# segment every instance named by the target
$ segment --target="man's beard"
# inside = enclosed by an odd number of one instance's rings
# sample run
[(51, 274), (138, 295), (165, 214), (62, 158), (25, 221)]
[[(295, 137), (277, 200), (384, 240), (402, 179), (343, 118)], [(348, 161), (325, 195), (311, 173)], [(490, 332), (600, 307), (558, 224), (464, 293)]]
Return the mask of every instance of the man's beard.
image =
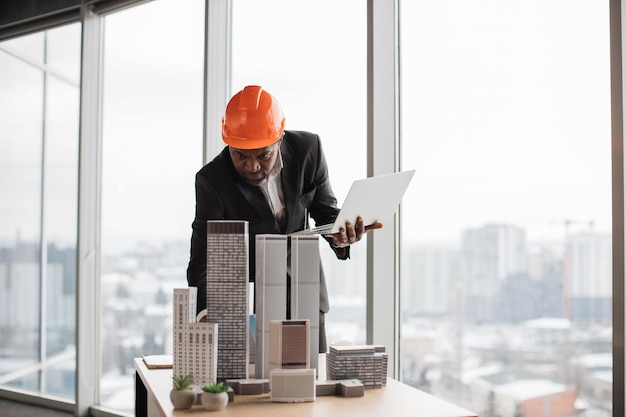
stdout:
[(268, 177), (270, 173), (266, 170), (262, 169), (253, 174), (248, 174), (242, 175), (242, 179), (249, 184), (255, 186), (257, 186), (264, 182)]

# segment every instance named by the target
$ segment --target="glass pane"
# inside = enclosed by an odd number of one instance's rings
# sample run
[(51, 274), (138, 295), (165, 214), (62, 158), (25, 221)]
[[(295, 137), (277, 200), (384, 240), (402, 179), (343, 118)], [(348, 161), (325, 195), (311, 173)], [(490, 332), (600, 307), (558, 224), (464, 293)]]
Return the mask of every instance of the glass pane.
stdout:
[(187, 286), (186, 269), (189, 257), (189, 241), (195, 205), (194, 177), (202, 162), (203, 39), (204, 35), (204, 2), (200, 0), (187, 1), (184, 8), (176, 0), (161, 0), (125, 10), (105, 17), (105, 26), (102, 203), (102, 239), (101, 288), (102, 319), (100, 327), (102, 372), (100, 378), (100, 405), (119, 411), (132, 413), (134, 409), (134, 377), (133, 358), (146, 354), (172, 354), (172, 288)]
[(541, 405), (542, 415), (611, 415), (611, 173), (608, 2), (575, 1), (479, 1), (466, 2), (448, 1), (401, 1), (402, 121), (402, 167), (418, 170), (403, 205), (402, 246), (402, 380), (483, 415), (527, 416), (532, 403)]
[[(46, 354), (51, 366), (47, 368), (44, 381), (48, 392), (74, 399), (75, 391), (74, 380), (75, 376), (76, 282), (76, 245), (77, 229), (78, 151), (79, 87), (50, 76), (47, 82), (48, 97), (46, 114), (45, 177), (44, 233), (48, 242), (46, 255), (48, 260), (45, 278), (47, 292), (45, 321), (46, 331)], [(75, 41), (81, 38), (78, 30), (68, 47), (74, 47), (75, 55), (79, 56), (80, 45)], [(72, 64), (79, 65), (78, 61), (70, 60)]]
[[(366, 47), (367, 43), (366, 22), (366, 3), (355, 0), (337, 2), (328, 0), (314, 2), (233, 0), (232, 76), (233, 94), (249, 84), (261, 85), (279, 100), (286, 116), (286, 129), (311, 131), (320, 135), (328, 163), (330, 178), (340, 206), (353, 180), (366, 177)], [(365, 344), (365, 316), (366, 242), (362, 241), (351, 248), (351, 260), (338, 261), (325, 242), (320, 242), (320, 249), (330, 300), (330, 310), (326, 318), (327, 340), (331, 343), (342, 340)], [(304, 20), (292, 16), (307, 16)]]
[(79, 83), (80, 71), (80, 54), (77, 54), (73, 51), (80, 50), (81, 36), (81, 25), (68, 25), (48, 32), (46, 37), (47, 51), (46, 59), (49, 66), (55, 73), (63, 76), (77, 84)]
[(34, 34), (13, 39), (2, 42), (2, 49), (17, 53), (21, 57), (34, 66), (42, 66), (45, 61), (45, 49), (46, 51), (45, 39), (47, 35), (47, 32), (39, 32)]
[[(65, 80), (72, 74), (77, 79), (80, 51), (80, 26), (76, 24), (1, 43), (0, 51), (0, 131), (4, 132), (0, 141), (0, 194), (4, 196), (0, 204), (0, 350), (0, 384), (73, 399), (75, 394), (75, 306), (76, 268), (75, 261), (77, 210), (79, 88), (77, 82), (69, 83)], [(57, 46), (65, 48), (63, 57), (58, 58), (59, 70), (53, 75), (45, 70), (46, 38), (55, 36), (56, 31), (66, 33)], [(42, 259), (46, 266), (41, 268)]]

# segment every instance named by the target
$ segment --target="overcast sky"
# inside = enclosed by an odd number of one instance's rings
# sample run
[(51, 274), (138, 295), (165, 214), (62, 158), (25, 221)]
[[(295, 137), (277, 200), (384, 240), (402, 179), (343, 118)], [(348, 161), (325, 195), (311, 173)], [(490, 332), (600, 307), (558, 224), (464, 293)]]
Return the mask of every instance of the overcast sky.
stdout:
[[(610, 140), (608, 3), (586, 0), (547, 0), (525, 1), (479, 0), (417, 1), (401, 1), (402, 168), (418, 171), (403, 203), (404, 237), (410, 241), (458, 240), (462, 230), (492, 222), (505, 222), (526, 228), (531, 238), (562, 237), (564, 220), (580, 221), (579, 229), (593, 222), (595, 231), (610, 232)], [(193, 214), (193, 175), (201, 166), (201, 133), (203, 1), (187, 0), (183, 9), (177, 1), (159, 0), (106, 18), (105, 75), (104, 221), (108, 232), (121, 236), (140, 235), (187, 239)], [(262, 84), (283, 103), (288, 128), (310, 130), (322, 135), (337, 196), (341, 202), (352, 180), (366, 176), (366, 2), (358, 1), (234, 0), (233, 93), (247, 84)], [(30, 221), (18, 221), (18, 205), (2, 203), (2, 231)], [(23, 140), (1, 141), (4, 155), (16, 154), (19, 142), (24, 155), (38, 155)], [(12, 109), (14, 83), (0, 81), (2, 109)], [(16, 124), (8, 117), (0, 119), (5, 137), (24, 138), (23, 132), (10, 133)], [(11, 188), (11, 173), (6, 163), (2, 172), (2, 190)], [(38, 126), (22, 122), (21, 127), (37, 137)], [(75, 79), (75, 62), (61, 69)], [(71, 53), (66, 55), (59, 62), (72, 62)], [(27, 83), (36, 95), (39, 84)], [(3, 65), (4, 81), (11, 66)], [(181, 215), (162, 220), (171, 211)], [(156, 177), (159, 187), (148, 186)]]

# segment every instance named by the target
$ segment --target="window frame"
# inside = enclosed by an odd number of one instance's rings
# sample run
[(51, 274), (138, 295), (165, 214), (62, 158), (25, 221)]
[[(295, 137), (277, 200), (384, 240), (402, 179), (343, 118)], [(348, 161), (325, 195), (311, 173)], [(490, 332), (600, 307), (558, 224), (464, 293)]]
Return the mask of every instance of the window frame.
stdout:
[[(368, 82), (367, 171), (368, 177), (400, 171), (399, 128), (400, 103), (399, 98), (399, 56), (398, 1), (368, 0), (368, 22), (367, 36), (368, 40), (367, 75)], [(399, 255), (400, 251), (399, 242), (400, 219), (398, 213), (392, 221), (387, 221), (384, 228), (368, 236), (367, 247), (366, 338), (367, 344), (383, 344), (388, 354), (388, 377), (399, 378), (400, 315), (399, 294)], [(374, 277), (386, 277), (378, 280)]]
[(625, 388), (625, 362), (624, 358), (625, 328), (626, 324), (625, 320), (624, 295), (625, 290), (624, 281), (625, 272), (624, 259), (625, 252), (624, 237), (625, 232), (624, 213), (625, 184), (624, 179), (624, 105), (623, 80), (625, 76), (624, 60), (624, 31), (622, 26), (623, 14), (622, 2), (617, 0), (611, 0), (609, 10), (611, 99), (612, 189), (612, 264), (613, 270), (612, 281), (613, 287), (612, 312), (613, 338), (612, 342), (613, 356), (613, 388), (612, 392), (613, 400), (613, 416), (622, 416), (626, 411), (626, 399), (623, 395)]

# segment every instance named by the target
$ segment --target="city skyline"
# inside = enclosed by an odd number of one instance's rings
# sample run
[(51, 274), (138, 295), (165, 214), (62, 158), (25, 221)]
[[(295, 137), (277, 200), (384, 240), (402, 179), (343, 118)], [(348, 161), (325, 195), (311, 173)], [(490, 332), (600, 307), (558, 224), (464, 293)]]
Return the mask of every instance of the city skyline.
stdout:
[[(123, 366), (124, 358), (147, 353), (168, 353), (172, 342), (169, 328), (171, 321), (171, 308), (167, 289), (184, 284), (184, 279), (180, 274), (172, 273), (171, 266), (179, 263), (186, 258), (186, 251), (180, 251), (178, 259), (143, 249), (132, 254), (138, 262), (128, 263), (126, 258), (104, 259), (102, 289), (107, 307), (116, 311), (117, 322), (106, 323), (104, 330), (107, 340), (118, 340), (127, 347), (117, 350), (107, 350), (112, 357), (107, 359), (108, 366), (103, 370), (107, 378), (113, 378), (117, 373), (115, 366)], [(497, 335), (505, 336), (512, 349), (519, 349), (524, 346), (524, 341), (519, 339), (520, 329), (531, 326), (549, 326), (560, 313), (560, 309), (554, 314), (547, 314), (543, 325), (535, 318), (547, 312), (540, 307), (546, 300), (541, 299), (541, 293), (535, 293), (536, 303), (529, 304), (522, 299), (507, 303), (507, 311), (519, 312), (518, 316), (503, 313), (498, 316), (502, 323), (465, 324), (460, 334), (458, 324), (454, 324), (454, 309), (450, 310), (458, 295), (453, 293), (447, 303), (440, 296), (445, 293), (445, 286), (439, 289), (440, 293), (432, 292), (423, 287), (416, 293), (403, 282), (401, 295), (427, 308), (429, 299), (443, 302), (437, 303), (442, 310), (430, 314), (425, 311), (417, 314), (410, 310), (411, 304), (405, 299), (401, 300), (403, 319), (401, 326), (403, 337), (402, 371), (407, 382), (426, 390), (443, 395), (452, 395), (442, 391), (442, 386), (429, 379), (427, 385), (423, 380), (415, 379), (415, 370), (438, 370), (434, 366), (442, 360), (444, 365), (450, 361), (449, 352), (433, 350), (436, 341), (452, 343), (457, 332), (467, 349), (497, 349)], [(601, 380), (601, 373), (596, 374), (586, 368), (585, 361), (591, 361), (591, 353), (599, 358), (604, 349), (610, 352), (610, 325), (604, 324), (600, 314), (597, 320), (591, 315), (592, 323), (572, 317), (573, 321), (568, 325), (577, 340), (589, 340), (575, 347), (581, 354), (574, 359), (580, 363), (582, 375)], [(537, 277), (543, 274), (551, 280), (558, 279), (554, 266), (563, 261), (564, 252), (557, 247), (547, 246), (550, 256), (545, 253), (531, 253), (533, 261), (528, 263), (528, 272)], [(339, 301), (342, 293), (333, 293), (329, 286), (331, 299), (331, 315), (334, 308), (345, 313), (333, 317), (329, 315), (326, 325), (330, 341), (340, 339), (335, 336), (335, 327), (341, 331), (355, 315)], [(420, 282), (429, 282), (432, 289), (437, 289), (436, 283), (445, 283), (444, 270), (431, 269), (431, 275), (421, 275)], [(588, 235), (590, 245), (599, 238), (606, 240), (609, 236), (583, 233), (569, 236), (577, 246)], [(67, 253), (72, 251), (65, 248), (57, 257), (61, 270), (71, 270), (73, 263)], [(430, 251), (438, 249), (421, 247), (426, 251), (414, 253), (412, 258), (419, 260)], [(523, 294), (523, 287), (503, 287), (503, 291), (514, 291), (507, 294)], [(441, 258), (433, 257), (430, 266), (443, 265)], [(4, 251), (4, 263), (11, 258), (13, 251)], [(137, 335), (132, 329), (137, 327), (144, 328), (145, 334)], [(358, 280), (358, 274), (349, 274), (344, 280)], [(494, 225), (483, 225), (476, 230), (485, 229), (487, 234)], [(531, 281), (521, 281), (517, 284), (527, 282), (532, 289), (538, 287)], [(164, 253), (171, 251), (171, 244), (161, 249)], [(585, 379), (576, 383), (591, 384), (591, 380)], [(444, 327), (436, 331), (433, 327), (436, 323)], [(110, 272), (125, 270), (123, 276)], [(546, 287), (546, 294), (558, 289)], [(127, 323), (130, 310), (134, 319)], [(544, 263), (541, 268), (536, 262), (542, 259)], [(597, 333), (606, 326), (606, 333)], [(117, 302), (110, 297), (116, 293)], [(585, 309), (595, 307), (582, 305)], [(412, 267), (410, 271), (420, 271)], [(439, 372), (447, 372), (445, 367)], [(0, 306), (9, 306), (2, 302)], [(165, 308), (159, 309), (160, 303)], [(12, 294), (2, 293), (8, 297)], [(590, 346), (596, 346), (595, 351)], [(466, 400), (460, 399), (458, 403)]]

